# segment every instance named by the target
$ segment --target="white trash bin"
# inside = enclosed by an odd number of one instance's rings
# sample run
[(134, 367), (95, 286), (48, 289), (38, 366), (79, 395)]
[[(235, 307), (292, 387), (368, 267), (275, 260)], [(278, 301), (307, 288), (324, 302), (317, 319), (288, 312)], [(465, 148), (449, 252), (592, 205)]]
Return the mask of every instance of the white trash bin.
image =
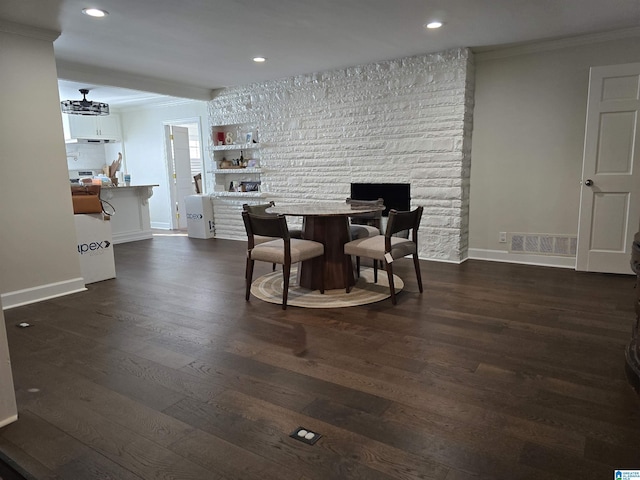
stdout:
[(215, 227), (213, 213), (213, 206), (209, 195), (201, 194), (199, 195), (192, 195), (185, 197), (185, 205), (187, 221), (187, 229), (188, 237), (192, 238), (207, 239), (215, 237)]

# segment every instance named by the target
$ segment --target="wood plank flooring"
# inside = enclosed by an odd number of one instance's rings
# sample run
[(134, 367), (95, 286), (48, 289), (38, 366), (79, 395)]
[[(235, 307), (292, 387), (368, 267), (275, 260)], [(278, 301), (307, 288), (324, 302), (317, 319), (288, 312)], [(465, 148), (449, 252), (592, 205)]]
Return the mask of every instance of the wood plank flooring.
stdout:
[[(635, 277), (580, 273), (570, 270), (475, 261), (457, 265), (421, 261), (424, 293), (419, 295), (410, 258), (393, 265), (406, 284), (394, 308), (389, 300), (361, 307), (325, 310), (304, 309), (244, 300), (244, 242), (190, 239), (184, 236), (156, 236), (151, 240), (115, 245), (117, 279), (89, 285), (89, 291), (5, 311), (20, 420), (0, 430), (0, 451), (37, 479), (93, 480), (166, 479), (228, 480), (423, 479), (443, 480), (612, 479), (614, 469), (640, 469), (640, 402), (624, 376), (624, 352), (634, 319)], [(300, 425), (324, 435), (313, 447), (288, 437)], [(254, 278), (270, 271), (271, 266), (257, 262)], [(17, 328), (24, 320), (33, 326)]]

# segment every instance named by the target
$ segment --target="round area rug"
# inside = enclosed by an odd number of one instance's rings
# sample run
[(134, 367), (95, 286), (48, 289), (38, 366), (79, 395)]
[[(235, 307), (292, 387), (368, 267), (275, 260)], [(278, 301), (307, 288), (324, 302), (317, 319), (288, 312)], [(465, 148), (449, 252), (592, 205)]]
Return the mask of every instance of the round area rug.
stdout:
[[(319, 290), (311, 291), (296, 285), (297, 267), (292, 267), (287, 305), (309, 308), (337, 308), (361, 305), (377, 302), (390, 297), (387, 275), (384, 270), (378, 270), (378, 284), (373, 283), (373, 268), (361, 268), (361, 275), (356, 284), (348, 294), (342, 289), (326, 290), (322, 295)], [(281, 269), (260, 277), (252, 283), (251, 292), (254, 296), (264, 301), (277, 304), (282, 304), (282, 292), (283, 286), (282, 273)], [(394, 282), (396, 294), (404, 288), (404, 284), (398, 276), (394, 274)]]

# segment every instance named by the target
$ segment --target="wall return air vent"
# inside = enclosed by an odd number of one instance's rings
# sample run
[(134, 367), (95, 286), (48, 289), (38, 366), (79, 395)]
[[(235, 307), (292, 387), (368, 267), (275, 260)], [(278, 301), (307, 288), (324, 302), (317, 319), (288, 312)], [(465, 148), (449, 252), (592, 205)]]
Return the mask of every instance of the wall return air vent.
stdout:
[(509, 233), (508, 237), (509, 253), (519, 253), (549, 255), (564, 256), (576, 256), (577, 240), (577, 236), (542, 234), (533, 234)]

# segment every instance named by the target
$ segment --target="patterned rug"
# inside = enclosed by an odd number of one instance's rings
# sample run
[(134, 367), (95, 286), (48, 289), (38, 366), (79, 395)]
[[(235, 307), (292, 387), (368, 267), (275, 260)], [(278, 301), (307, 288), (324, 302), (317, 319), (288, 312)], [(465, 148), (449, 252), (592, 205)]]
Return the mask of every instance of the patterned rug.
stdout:
[[(378, 270), (378, 284), (373, 283), (373, 268), (362, 268), (360, 277), (348, 295), (344, 289), (326, 290), (322, 295), (318, 290), (312, 291), (296, 285), (297, 268), (292, 266), (290, 284), (287, 305), (309, 308), (338, 308), (362, 305), (381, 301), (389, 298), (390, 294), (386, 272), (382, 270)], [(252, 283), (251, 292), (254, 296), (264, 301), (277, 304), (282, 304), (282, 291), (283, 285), (281, 269), (260, 277)], [(397, 294), (405, 285), (398, 276), (394, 274), (394, 283)]]

